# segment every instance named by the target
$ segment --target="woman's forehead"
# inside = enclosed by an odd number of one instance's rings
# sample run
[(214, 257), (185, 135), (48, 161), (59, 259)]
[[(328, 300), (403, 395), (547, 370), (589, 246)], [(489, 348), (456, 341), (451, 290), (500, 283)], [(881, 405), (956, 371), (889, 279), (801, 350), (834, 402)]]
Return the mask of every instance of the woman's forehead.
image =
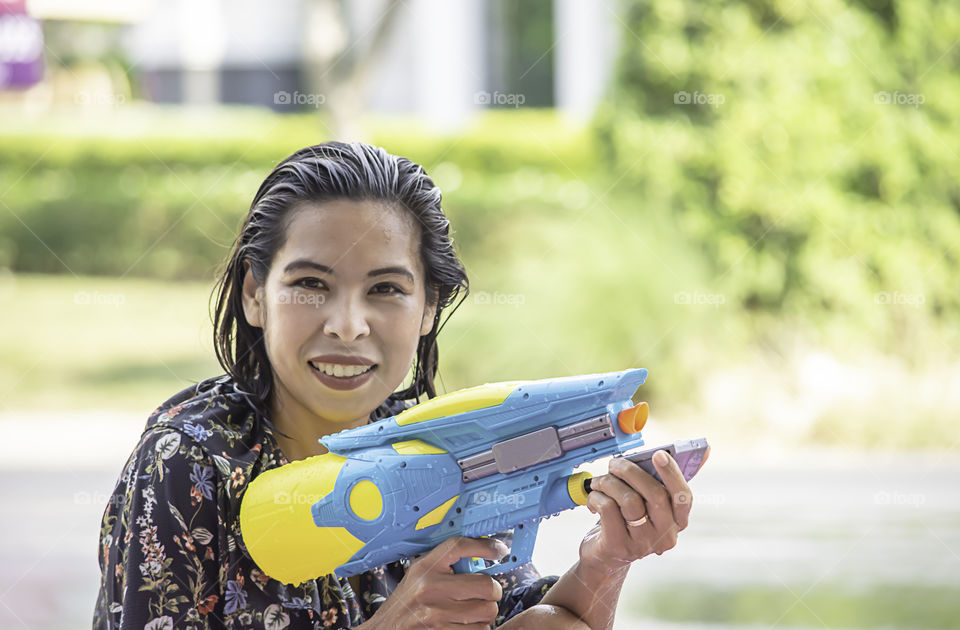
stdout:
[(288, 225), (285, 245), (279, 253), (282, 258), (321, 257), (316, 262), (335, 267), (337, 260), (361, 261), (416, 264), (419, 259), (418, 253), (420, 234), (415, 217), (409, 212), (397, 207), (374, 201), (334, 200), (330, 202), (306, 204), (296, 209)]

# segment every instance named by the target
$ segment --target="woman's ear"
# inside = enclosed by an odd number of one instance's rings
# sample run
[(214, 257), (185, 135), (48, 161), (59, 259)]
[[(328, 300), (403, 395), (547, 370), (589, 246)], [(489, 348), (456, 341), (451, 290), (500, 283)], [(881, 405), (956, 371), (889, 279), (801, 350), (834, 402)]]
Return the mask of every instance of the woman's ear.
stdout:
[(263, 327), (263, 288), (258, 286), (253, 276), (248, 259), (242, 262), (246, 270), (244, 276), (242, 291), (242, 298), (244, 314), (248, 324), (253, 327)]
[(428, 334), (432, 329), (437, 310), (438, 302), (438, 291), (430, 289), (427, 293), (425, 307), (421, 324), (420, 336)]

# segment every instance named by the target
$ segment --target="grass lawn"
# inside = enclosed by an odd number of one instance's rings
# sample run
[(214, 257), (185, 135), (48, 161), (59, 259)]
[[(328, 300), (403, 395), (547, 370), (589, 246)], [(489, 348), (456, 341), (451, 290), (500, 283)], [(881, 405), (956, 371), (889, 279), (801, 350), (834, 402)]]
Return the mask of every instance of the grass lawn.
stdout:
[(41, 409), (47, 410), (110, 409), (149, 411), (176, 391), (190, 383), (221, 372), (213, 354), (210, 319), (206, 311), (210, 288), (206, 284), (98, 277), (0, 275), (0, 297), (7, 323), (0, 332), (0, 410)]
[(726, 588), (710, 585), (683, 584), (676, 588), (665, 588), (646, 593), (627, 609), (647, 617), (684, 623), (699, 622), (710, 624), (749, 625), (755, 623), (756, 627), (857, 629), (878, 628), (913, 630), (930, 629), (945, 630), (957, 627), (956, 589), (946, 585), (927, 585), (869, 584), (857, 589), (847, 585), (823, 583), (812, 586), (796, 584), (779, 586), (761, 585)]

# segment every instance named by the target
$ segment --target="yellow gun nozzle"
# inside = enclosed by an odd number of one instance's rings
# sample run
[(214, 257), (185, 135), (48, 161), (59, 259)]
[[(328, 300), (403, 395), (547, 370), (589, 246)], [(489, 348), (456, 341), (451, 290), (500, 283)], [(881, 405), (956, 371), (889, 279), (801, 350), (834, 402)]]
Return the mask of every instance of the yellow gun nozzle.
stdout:
[(640, 432), (648, 418), (649, 408), (647, 402), (641, 402), (634, 406), (623, 410), (618, 415), (618, 424), (623, 431), (628, 434), (632, 434)]
[(587, 502), (587, 492), (584, 487), (584, 483), (587, 479), (591, 479), (593, 475), (586, 471), (582, 471), (573, 474), (567, 478), (567, 488), (570, 498), (578, 505), (585, 505)]

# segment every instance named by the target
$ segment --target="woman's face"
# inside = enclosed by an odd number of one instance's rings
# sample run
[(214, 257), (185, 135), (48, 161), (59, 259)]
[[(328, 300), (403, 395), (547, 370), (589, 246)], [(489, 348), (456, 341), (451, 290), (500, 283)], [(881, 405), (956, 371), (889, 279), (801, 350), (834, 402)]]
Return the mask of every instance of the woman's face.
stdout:
[[(436, 307), (427, 304), (424, 270), (420, 258), (420, 229), (413, 214), (381, 202), (342, 200), (298, 205), (292, 212), (283, 247), (276, 253), (265, 285), (259, 288), (248, 270), (244, 286), (244, 309), (249, 324), (263, 328), (266, 350), (274, 372), (275, 394), (274, 408), (321, 425), (329, 424), (332, 432), (365, 423), (370, 413), (401, 385), (414, 360), (420, 336), (431, 331)], [(366, 368), (363, 374), (349, 376)]]

